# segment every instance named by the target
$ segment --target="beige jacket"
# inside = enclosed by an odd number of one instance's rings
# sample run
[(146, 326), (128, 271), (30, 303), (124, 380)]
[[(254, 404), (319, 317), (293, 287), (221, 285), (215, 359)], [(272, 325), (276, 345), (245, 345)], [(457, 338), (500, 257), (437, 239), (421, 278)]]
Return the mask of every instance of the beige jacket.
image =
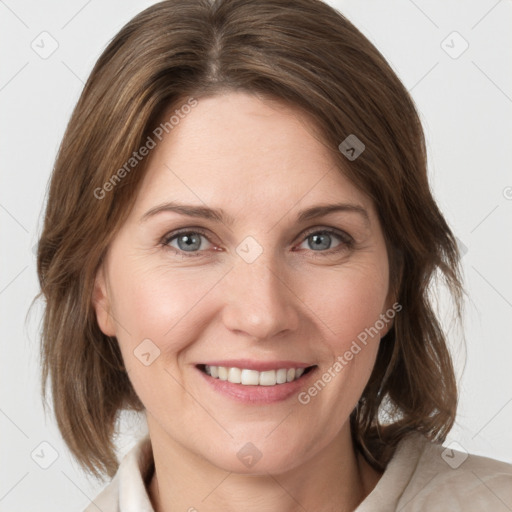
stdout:
[[(484, 457), (469, 455), (460, 450), (455, 450), (431, 443), (420, 434), (413, 434), (399, 443), (394, 455), (376, 486), (354, 512), (512, 512), (512, 465)], [(83, 512), (154, 512), (143, 480), (153, 463), (150, 439), (146, 436), (124, 457), (114, 478)]]

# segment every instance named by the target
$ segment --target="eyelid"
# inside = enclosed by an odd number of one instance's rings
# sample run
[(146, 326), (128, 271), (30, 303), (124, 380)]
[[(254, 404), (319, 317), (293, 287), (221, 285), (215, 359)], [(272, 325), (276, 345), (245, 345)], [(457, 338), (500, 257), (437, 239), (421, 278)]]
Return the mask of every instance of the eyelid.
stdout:
[(184, 228), (179, 228), (170, 232), (166, 233), (162, 238), (162, 243), (169, 243), (173, 239), (182, 234), (195, 233), (200, 234), (207, 238), (210, 243), (212, 243), (206, 231), (203, 228), (191, 226)]
[(326, 232), (335, 234), (346, 241), (346, 242), (350, 241), (354, 241), (353, 237), (345, 231), (338, 228), (327, 226), (316, 226), (307, 229), (300, 234), (299, 238), (303, 239), (308, 237), (310, 235), (316, 233)]

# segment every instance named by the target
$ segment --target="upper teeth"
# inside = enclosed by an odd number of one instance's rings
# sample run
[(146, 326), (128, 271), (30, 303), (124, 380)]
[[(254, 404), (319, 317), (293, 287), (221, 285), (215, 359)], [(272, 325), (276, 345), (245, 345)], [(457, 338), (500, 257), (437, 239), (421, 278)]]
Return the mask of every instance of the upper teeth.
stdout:
[(232, 367), (213, 366), (205, 365), (205, 372), (212, 377), (227, 381), (232, 383), (236, 383), (244, 385), (254, 385), (271, 386), (288, 382), (298, 379), (304, 372), (304, 368), (295, 368), (264, 371), (260, 372), (255, 370), (243, 369)]

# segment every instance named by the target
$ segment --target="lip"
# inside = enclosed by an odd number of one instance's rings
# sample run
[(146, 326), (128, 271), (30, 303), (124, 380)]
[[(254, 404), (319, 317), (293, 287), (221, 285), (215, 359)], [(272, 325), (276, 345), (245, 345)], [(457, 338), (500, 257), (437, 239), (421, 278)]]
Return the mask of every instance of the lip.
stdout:
[[(235, 401), (247, 404), (258, 404), (262, 405), (280, 402), (286, 400), (300, 392), (301, 388), (308, 386), (311, 379), (317, 372), (319, 366), (311, 365), (298, 364), (298, 366), (274, 366), (270, 368), (268, 365), (273, 363), (265, 363), (267, 369), (302, 367), (300, 368), (305, 368), (312, 366), (311, 370), (304, 374), (298, 379), (288, 383), (278, 384), (271, 386), (256, 386), (237, 384), (211, 377), (205, 373), (197, 366), (195, 368), (209, 388), (217, 393)], [(225, 366), (219, 362), (206, 363), (215, 366)], [(239, 367), (230, 361), (230, 367)], [(248, 368), (242, 365), (242, 368), (253, 369), (257, 368)], [(279, 364), (283, 364), (282, 360)]]
[(304, 363), (290, 360), (266, 361), (259, 361), (247, 359), (234, 359), (232, 360), (218, 360), (198, 363), (196, 366), (203, 365), (216, 366), (220, 366), (229, 368), (233, 367), (243, 369), (247, 369), (259, 371), (263, 371), (276, 370), (284, 368), (306, 368), (314, 365), (314, 363)]

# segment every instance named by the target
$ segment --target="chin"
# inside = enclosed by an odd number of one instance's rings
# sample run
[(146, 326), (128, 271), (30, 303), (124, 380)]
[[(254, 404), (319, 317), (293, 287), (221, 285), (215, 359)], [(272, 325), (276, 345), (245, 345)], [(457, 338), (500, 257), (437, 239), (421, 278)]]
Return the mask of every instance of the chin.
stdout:
[[(204, 456), (211, 463), (220, 469), (239, 474), (244, 474), (257, 476), (271, 474), (280, 474), (292, 470), (300, 464), (296, 456), (302, 451), (295, 443), (288, 443), (283, 439), (277, 439), (272, 441), (266, 440), (260, 434), (259, 438), (254, 437), (255, 441), (235, 442), (228, 446), (224, 446), (220, 443), (216, 444), (218, 451)], [(306, 446), (303, 442), (301, 446)]]

